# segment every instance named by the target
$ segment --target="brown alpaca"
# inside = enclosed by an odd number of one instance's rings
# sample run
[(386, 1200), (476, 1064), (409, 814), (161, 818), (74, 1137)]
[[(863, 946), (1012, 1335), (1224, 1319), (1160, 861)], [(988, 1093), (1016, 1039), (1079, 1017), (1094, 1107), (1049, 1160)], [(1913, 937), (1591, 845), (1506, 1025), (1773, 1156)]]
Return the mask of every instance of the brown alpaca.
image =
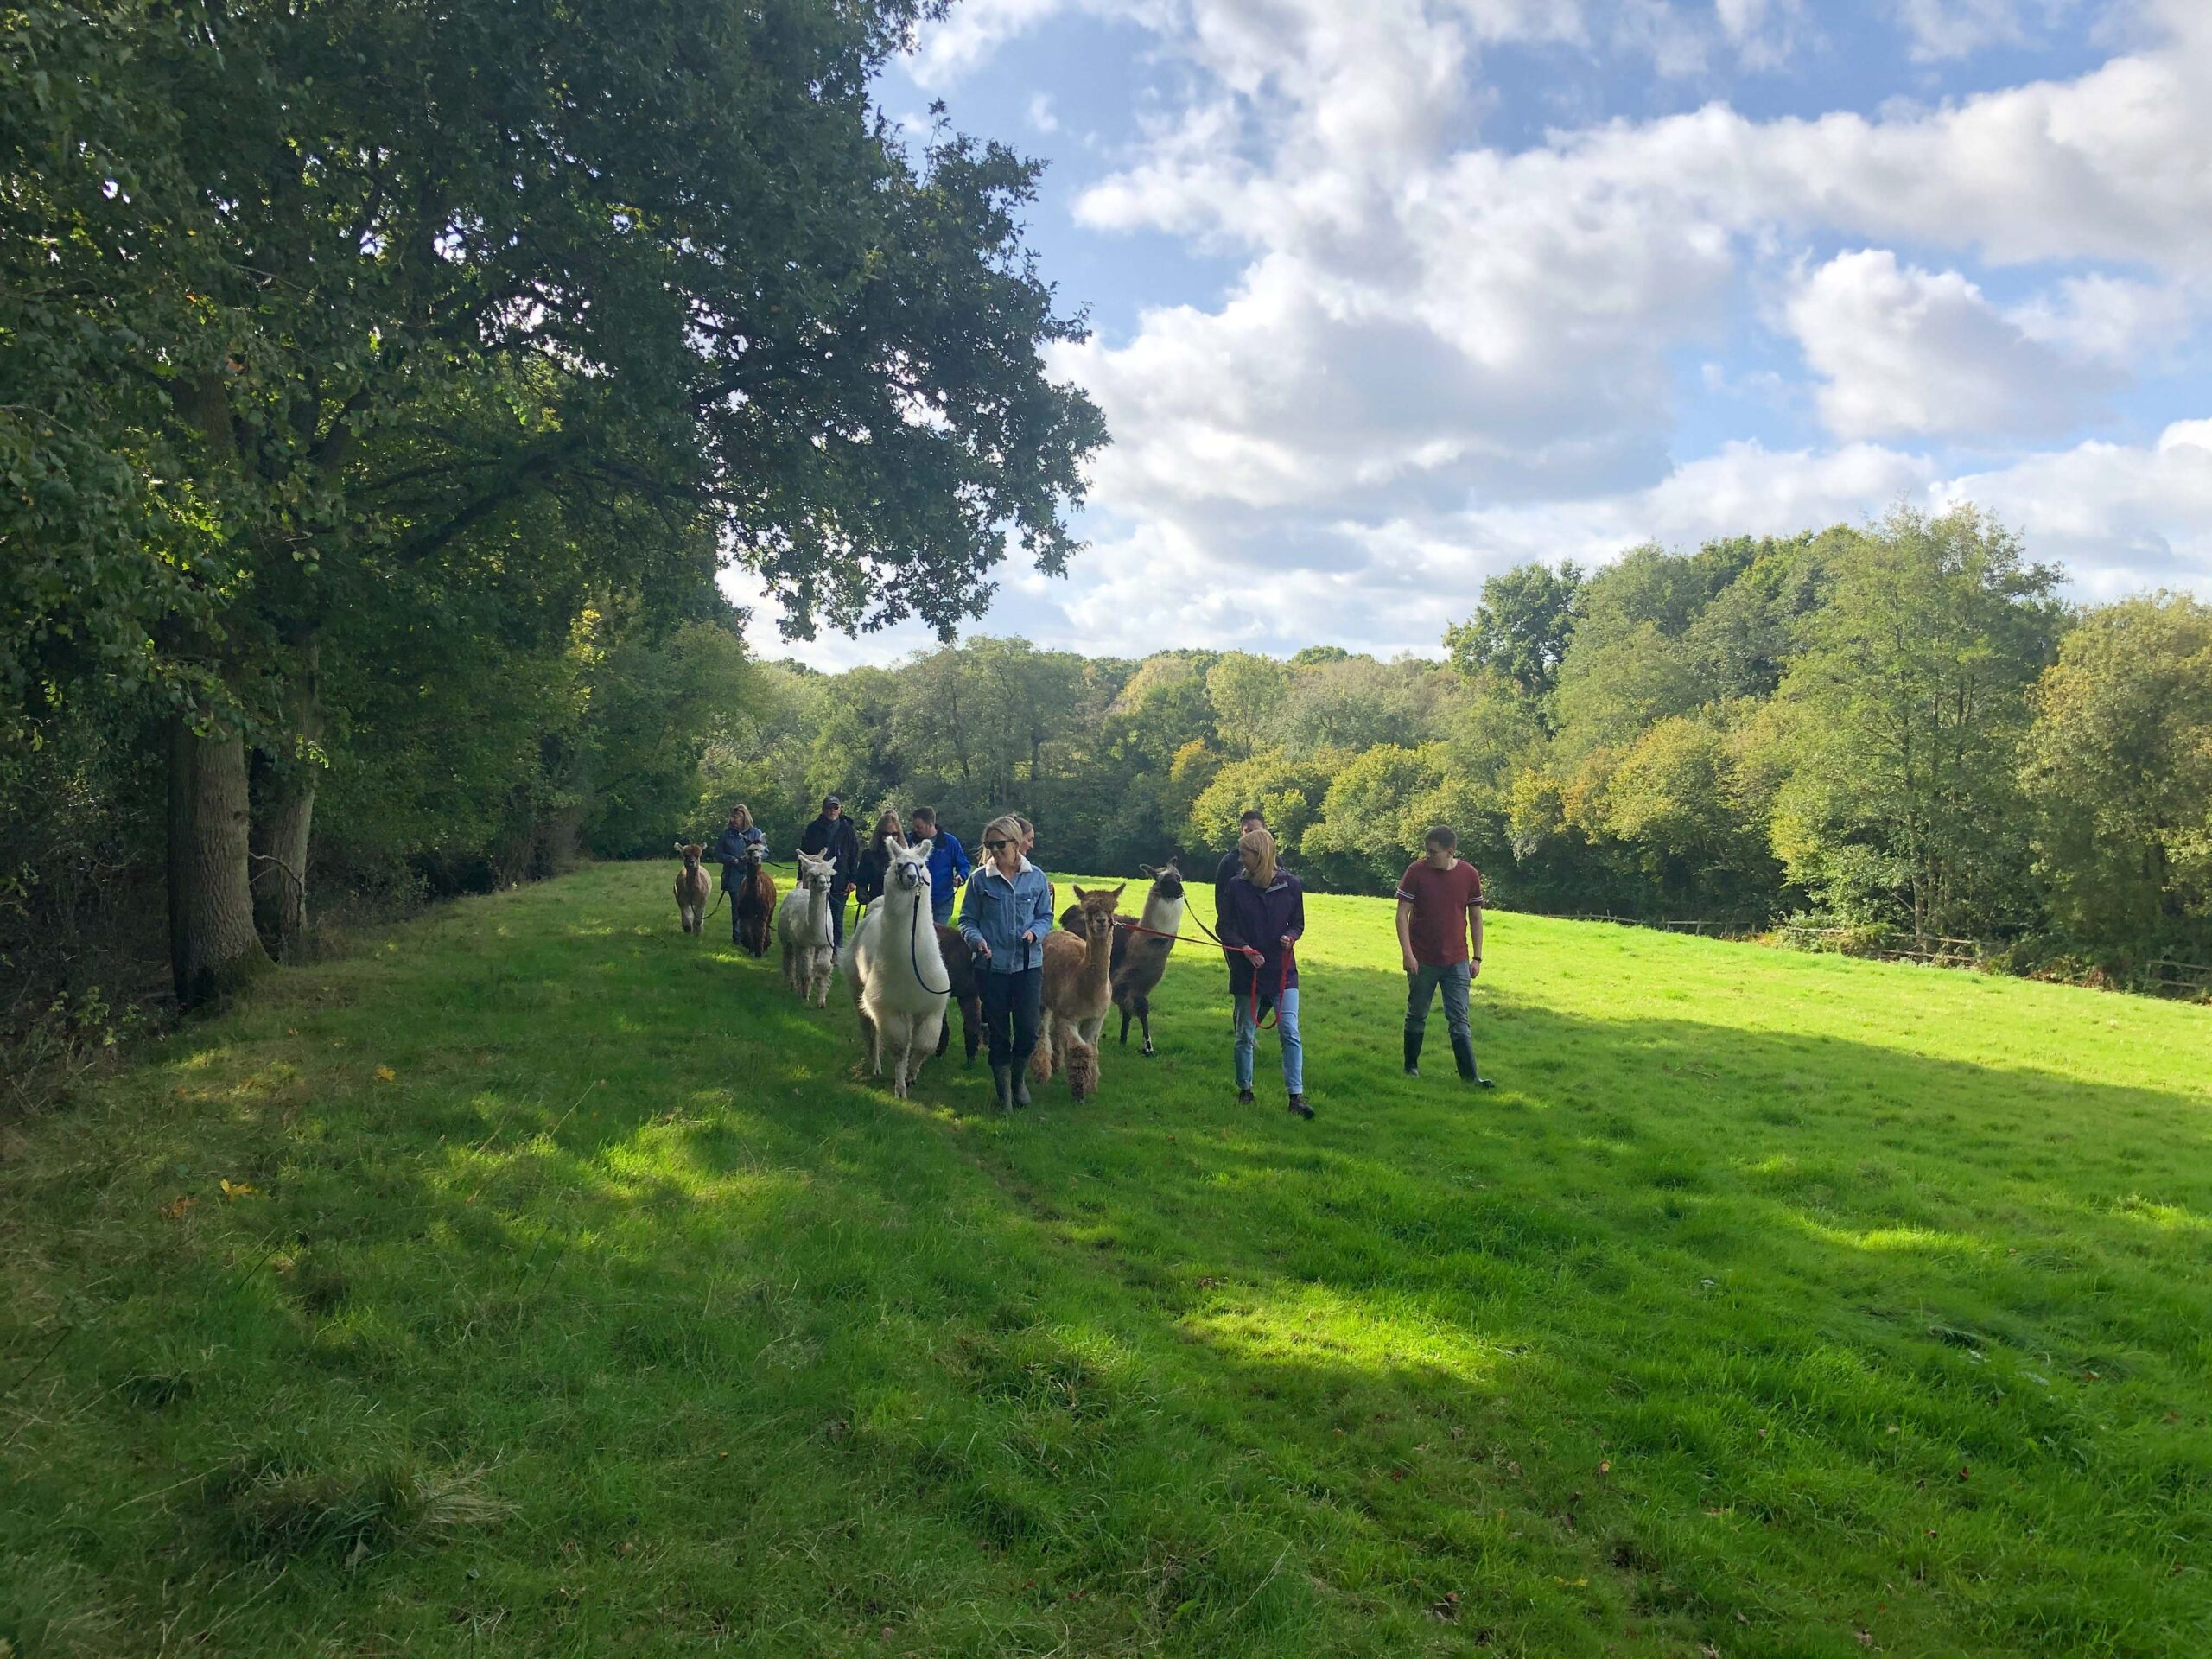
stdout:
[(711, 891), (709, 876), (702, 867), (703, 846), (695, 843), (675, 843), (675, 850), (683, 865), (674, 881), (674, 893), (683, 932), (695, 936), (702, 931), (705, 910)]
[(1095, 1090), (1098, 1081), (1097, 1052), (1101, 1028), (1112, 1005), (1111, 957), (1116, 912), (1122, 887), (1092, 893), (1075, 887), (1076, 904), (1064, 915), (1064, 926), (1045, 936), (1041, 1020), (1038, 1045), (1031, 1058), (1031, 1076), (1039, 1083), (1048, 1081), (1056, 1067), (1066, 1074), (1072, 1096), (1080, 1102)]

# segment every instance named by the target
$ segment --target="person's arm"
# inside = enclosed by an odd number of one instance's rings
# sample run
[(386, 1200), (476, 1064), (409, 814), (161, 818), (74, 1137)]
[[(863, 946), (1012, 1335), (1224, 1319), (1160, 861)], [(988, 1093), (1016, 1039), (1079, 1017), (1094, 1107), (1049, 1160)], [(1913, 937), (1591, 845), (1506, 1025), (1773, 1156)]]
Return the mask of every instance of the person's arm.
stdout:
[(1479, 976), (1483, 961), (1484, 930), (1484, 904), (1480, 879), (1478, 875), (1474, 893), (1469, 903), (1467, 913), (1471, 944), (1469, 970), (1471, 978)]
[(1409, 976), (1418, 973), (1419, 965), (1412, 946), (1410, 932), (1414, 907), (1413, 901), (1401, 893), (1396, 905), (1396, 932), (1401, 950), (1402, 970)]
[(951, 854), (953, 881), (956, 887), (964, 883), (971, 874), (972, 865), (963, 843), (948, 831), (947, 837)]
[(965, 893), (957, 925), (961, 936), (979, 957), (988, 959), (991, 954), (988, 944), (976, 925), (980, 885), (969, 887)]
[(1050, 884), (1048, 880), (1042, 886), (1035, 899), (1035, 912), (1031, 920), (1031, 931), (1039, 941), (1055, 926), (1052, 914), (1052, 896)]
[(1286, 945), (1294, 945), (1301, 938), (1304, 929), (1303, 887), (1294, 879), (1291, 892), (1291, 907), (1289, 914), (1289, 924), (1285, 940)]

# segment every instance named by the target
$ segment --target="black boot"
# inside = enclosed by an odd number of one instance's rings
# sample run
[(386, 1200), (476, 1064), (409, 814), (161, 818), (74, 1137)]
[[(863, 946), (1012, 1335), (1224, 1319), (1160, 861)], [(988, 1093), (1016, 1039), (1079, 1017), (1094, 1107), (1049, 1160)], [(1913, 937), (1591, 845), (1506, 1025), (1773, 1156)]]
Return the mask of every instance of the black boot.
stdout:
[(1404, 1073), (1408, 1077), (1419, 1077), (1418, 1062), (1423, 1046), (1424, 1033), (1408, 1031), (1403, 1035)]
[(997, 1108), (1003, 1114), (1010, 1114), (1014, 1110), (1014, 1077), (1013, 1068), (1007, 1065), (999, 1064), (992, 1065)]
[(1491, 1087), (1491, 1080), (1481, 1077), (1478, 1072), (1472, 1044), (1471, 1037), (1453, 1036), (1452, 1044), (1459, 1075), (1461, 1079), (1481, 1087)]

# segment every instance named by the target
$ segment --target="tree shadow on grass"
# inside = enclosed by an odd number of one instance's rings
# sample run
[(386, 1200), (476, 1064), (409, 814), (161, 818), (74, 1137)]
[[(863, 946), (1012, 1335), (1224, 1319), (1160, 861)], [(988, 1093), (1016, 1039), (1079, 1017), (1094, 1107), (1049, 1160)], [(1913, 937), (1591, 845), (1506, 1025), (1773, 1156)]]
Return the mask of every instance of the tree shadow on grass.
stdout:
[[(103, 1190), (119, 1227), (73, 1440), (29, 1431), (55, 1463), (28, 1502), (94, 1517), (35, 1554), (47, 1582), (79, 1575), (124, 1607), (195, 1603), (239, 1649), (375, 1637), (417, 1652), (501, 1632), (524, 1650), (741, 1640), (753, 1650), (944, 1652), (1595, 1650), (1862, 1652), (1859, 1628), (1895, 1649), (2151, 1651), (2201, 1613), (2202, 1579), (2143, 1569), (2202, 1522), (2202, 1386), (2190, 1363), (2204, 1331), (2202, 1103), (1682, 1020), (1587, 1020), (1506, 1002), (1483, 1030), (1497, 1096), (1395, 1077), (1395, 976), (1317, 969), (1306, 1013), (1319, 1122), (1236, 1109), (1222, 1090), (1224, 1000), (1179, 965), (1151, 1065), (1109, 1052), (1104, 1093), (1002, 1122), (982, 1115), (983, 1081), (938, 1061), (908, 1103), (859, 1078), (849, 1011), (802, 1012), (766, 963), (595, 922), (599, 933), (416, 969), (412, 1020), (269, 999), (224, 1059), (156, 1068), (150, 1091), (207, 1087), (138, 1158), (250, 1170), (258, 1196), (149, 1224), (166, 1180), (137, 1170)], [(483, 1469), (512, 1518), (442, 1549), (428, 1532), (242, 1561), (229, 1478), (248, 1466), (360, 1491), (392, 1476)]]

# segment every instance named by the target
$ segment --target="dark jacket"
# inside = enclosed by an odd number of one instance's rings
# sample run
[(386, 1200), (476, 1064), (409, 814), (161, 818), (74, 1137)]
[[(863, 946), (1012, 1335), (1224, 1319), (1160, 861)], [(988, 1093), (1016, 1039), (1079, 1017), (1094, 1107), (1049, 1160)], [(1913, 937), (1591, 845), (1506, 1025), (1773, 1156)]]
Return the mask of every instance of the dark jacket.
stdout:
[[(1257, 969), (1262, 999), (1271, 998), (1278, 988), (1295, 988), (1299, 983), (1294, 952), (1286, 950), (1281, 941), (1286, 934), (1294, 940), (1302, 935), (1304, 922), (1302, 887), (1295, 876), (1279, 867), (1274, 884), (1262, 892), (1243, 872), (1217, 890), (1220, 919), (1218, 931), (1224, 944), (1250, 946), (1262, 953)], [(1249, 995), (1255, 967), (1249, 958), (1238, 952), (1229, 959), (1231, 993), (1241, 997)]]
[(765, 834), (756, 826), (741, 832), (725, 826), (709, 853), (709, 857), (721, 862), (722, 868), (721, 886), (727, 890), (737, 886), (739, 866), (747, 845), (766, 844)]
[[(993, 974), (1012, 974), (1043, 966), (1043, 938), (1052, 929), (1051, 883), (1046, 876), (1025, 859), (1011, 882), (989, 862), (975, 871), (966, 886), (958, 930), (972, 949), (978, 944), (988, 945), (991, 956), (978, 965)], [(1020, 937), (1026, 931), (1034, 935), (1026, 944)]]
[(801, 849), (814, 856), (830, 856), (836, 862), (836, 886), (849, 887), (857, 876), (862, 852), (851, 818), (842, 816), (835, 820), (819, 816), (806, 827), (800, 842)]
[(882, 894), (887, 876), (889, 860), (887, 843), (873, 842), (861, 855), (855, 875), (854, 887), (855, 900), (863, 906)]

